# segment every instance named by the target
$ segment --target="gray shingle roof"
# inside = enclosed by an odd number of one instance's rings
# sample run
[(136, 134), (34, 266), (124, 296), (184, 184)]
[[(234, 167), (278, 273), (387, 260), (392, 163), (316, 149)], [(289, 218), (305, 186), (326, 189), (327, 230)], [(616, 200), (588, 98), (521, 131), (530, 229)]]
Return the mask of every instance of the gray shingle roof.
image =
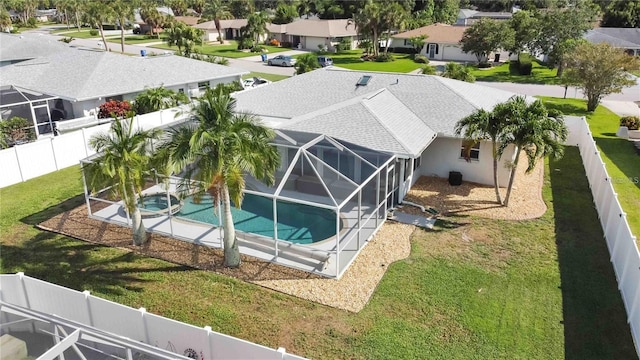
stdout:
[(640, 28), (597, 28), (588, 31), (583, 37), (592, 43), (608, 43), (613, 46), (625, 48), (640, 48)]
[(0, 61), (14, 61), (32, 59), (53, 54), (62, 51), (67, 51), (71, 49), (67, 44), (51, 39), (44, 39), (40, 37), (25, 35), (7, 34), (0, 31)]
[(99, 51), (76, 49), (7, 66), (0, 67), (0, 85), (14, 85), (24, 88), (57, 96), (71, 100), (84, 100), (139, 92), (148, 87), (179, 85), (235, 76), (247, 73), (246, 71), (239, 69), (186, 58), (174, 55), (143, 57), (135, 57)]
[[(342, 103), (348, 100), (370, 94), (378, 90), (386, 89), (399, 103), (389, 103), (389, 109), (401, 111), (400, 103), (431, 129), (440, 135), (453, 136), (456, 122), (479, 108), (492, 109), (495, 104), (508, 100), (515, 93), (489, 88), (481, 85), (467, 83), (435, 76), (387, 73), (376, 73), (324, 68), (300, 75), (260, 88), (235, 94), (238, 110), (252, 112), (263, 117), (291, 119)], [(395, 116), (384, 119), (407, 126), (407, 117)], [(367, 86), (356, 86), (357, 81), (364, 75), (372, 75)], [(339, 130), (335, 137), (341, 138), (349, 131)], [(360, 127), (357, 136), (363, 136), (364, 128)], [(286, 127), (290, 122), (282, 120), (280, 126)], [(344, 114), (343, 119), (350, 119), (349, 114)], [(361, 111), (353, 116), (363, 116)], [(335, 125), (344, 126), (343, 122)], [(406, 134), (401, 137), (405, 139)]]

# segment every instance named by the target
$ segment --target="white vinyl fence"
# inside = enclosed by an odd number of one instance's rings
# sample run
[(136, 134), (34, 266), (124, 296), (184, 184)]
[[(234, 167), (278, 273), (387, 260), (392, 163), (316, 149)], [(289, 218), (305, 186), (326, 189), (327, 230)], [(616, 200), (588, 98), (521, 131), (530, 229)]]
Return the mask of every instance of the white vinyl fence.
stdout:
[[(37, 141), (0, 150), (0, 168), (2, 172), (0, 179), (0, 188), (21, 182), (74, 165), (78, 165), (81, 160), (95, 153), (89, 146), (89, 140), (95, 134), (108, 131), (111, 123), (107, 123), (74, 131), (54, 137), (41, 139)], [(182, 106), (142, 115), (136, 115), (134, 119), (134, 126), (143, 129), (148, 129), (179, 122), (188, 118), (188, 106)]]
[(632, 233), (624, 212), (618, 200), (618, 196), (611, 183), (615, 181), (630, 181), (630, 179), (612, 179), (607, 172), (604, 164), (585, 118), (567, 117), (566, 121), (570, 130), (567, 145), (578, 145), (594, 201), (604, 234), (617, 280), (627, 314), (627, 318), (638, 355), (640, 356), (640, 254), (636, 242), (636, 238)]
[[(199, 359), (213, 360), (220, 359), (304, 360), (304, 358), (287, 353), (283, 348), (273, 349), (213, 331), (208, 326), (201, 328), (145, 312), (145, 308), (135, 309), (90, 295), (88, 291), (80, 292), (17, 273), (0, 275), (0, 300), (6, 303), (71, 320), (100, 330), (155, 346), (182, 355), (188, 349), (194, 349), (199, 355)], [(267, 325), (264, 331), (269, 331)]]

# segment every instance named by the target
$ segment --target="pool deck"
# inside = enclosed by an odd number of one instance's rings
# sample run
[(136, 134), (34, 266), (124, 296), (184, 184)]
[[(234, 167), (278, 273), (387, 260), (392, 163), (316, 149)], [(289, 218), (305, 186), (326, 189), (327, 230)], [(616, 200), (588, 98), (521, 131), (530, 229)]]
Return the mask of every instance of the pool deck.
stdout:
[[(237, 236), (240, 241), (239, 247), (241, 253), (267, 261), (332, 278), (339, 277), (353, 261), (357, 255), (380, 227), (385, 220), (372, 216), (368, 221), (365, 217), (373, 211), (371, 207), (363, 207), (363, 216), (360, 220), (361, 230), (357, 233), (358, 219), (357, 203), (344, 206), (341, 216), (344, 225), (340, 235), (340, 252), (336, 254), (337, 245), (335, 236), (322, 241), (306, 245), (298, 245), (283, 241), (278, 241), (279, 247), (276, 257), (276, 240), (260, 236), (260, 241), (255, 241), (256, 235), (243, 233), (237, 230)], [(143, 219), (143, 223), (148, 231), (172, 237), (180, 240), (214, 248), (222, 248), (223, 229), (212, 225), (186, 220), (173, 216), (162, 215)], [(126, 226), (129, 221), (120, 201), (93, 213), (91, 218)], [(161, 192), (165, 190), (156, 185), (144, 191), (145, 194)]]

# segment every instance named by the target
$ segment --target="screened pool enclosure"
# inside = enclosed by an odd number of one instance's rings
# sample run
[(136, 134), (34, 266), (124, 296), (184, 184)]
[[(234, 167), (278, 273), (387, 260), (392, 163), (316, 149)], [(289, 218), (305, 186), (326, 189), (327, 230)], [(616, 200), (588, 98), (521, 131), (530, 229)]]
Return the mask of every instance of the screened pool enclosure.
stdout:
[[(393, 155), (372, 150), (323, 135), (278, 130), (274, 143), (282, 159), (273, 185), (269, 186), (249, 175), (245, 175), (245, 196), (241, 207), (232, 209), (232, 213), (242, 253), (280, 264), (331, 277), (340, 277), (385, 220), (387, 208), (392, 206), (393, 195), (397, 190), (396, 167)], [(223, 232), (220, 209), (207, 194), (195, 200), (186, 181), (178, 176), (166, 178), (156, 175), (149, 179), (139, 202), (147, 230), (212, 247), (221, 247)], [(108, 199), (108, 188), (96, 193), (86, 194), (89, 215), (93, 218), (128, 226), (131, 222), (119, 199)], [(99, 161), (99, 157), (95, 156), (84, 161)]]

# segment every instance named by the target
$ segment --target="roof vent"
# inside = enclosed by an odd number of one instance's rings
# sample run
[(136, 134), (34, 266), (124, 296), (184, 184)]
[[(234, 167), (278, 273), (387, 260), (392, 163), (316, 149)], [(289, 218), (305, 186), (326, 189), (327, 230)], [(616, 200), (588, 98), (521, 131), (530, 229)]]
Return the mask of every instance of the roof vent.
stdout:
[(356, 86), (366, 86), (370, 80), (372, 76), (366, 75), (365, 75), (361, 77), (357, 83)]

